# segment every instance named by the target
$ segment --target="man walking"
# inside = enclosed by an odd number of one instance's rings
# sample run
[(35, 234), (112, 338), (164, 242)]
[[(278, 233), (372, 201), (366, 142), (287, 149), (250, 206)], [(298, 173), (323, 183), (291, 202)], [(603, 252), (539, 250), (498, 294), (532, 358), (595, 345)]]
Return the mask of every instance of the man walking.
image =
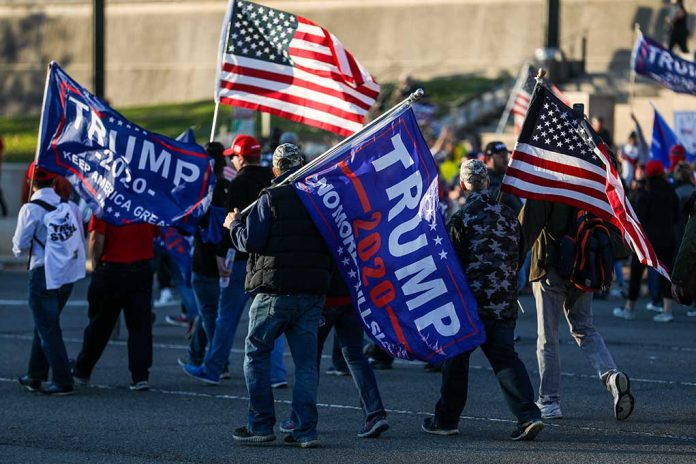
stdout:
[(522, 230), (522, 252), (532, 249), (532, 262), (530, 277), (536, 302), (538, 327), (537, 355), (540, 377), (538, 405), (544, 419), (558, 419), (563, 418), (560, 405), (560, 368), (558, 328), (562, 314), (566, 316), (572, 336), (594, 368), (603, 384), (613, 397), (614, 416), (619, 420), (626, 420), (633, 411), (634, 399), (630, 392), (630, 383), (627, 375), (619, 371), (602, 337), (593, 326), (592, 301), (593, 292), (583, 292), (566, 279), (561, 278), (556, 270), (560, 259), (559, 243), (562, 237), (570, 233), (570, 224), (574, 223), (578, 209), (563, 204), (529, 199), (525, 204), (519, 216)]
[(131, 375), (130, 390), (141, 391), (149, 390), (149, 370), (152, 364), (152, 287), (153, 273), (150, 262), (153, 256), (153, 239), (159, 235), (159, 228), (145, 222), (119, 226), (115, 226), (93, 217), (90, 226), (90, 239), (89, 243), (94, 271), (88, 291), (88, 312), (89, 322), (84, 331), (83, 345), (74, 365), (73, 377), (78, 384), (88, 384), (93, 370), (107, 344), (122, 309), (128, 333), (128, 356)]
[[(516, 417), (519, 424), (511, 435), (512, 440), (533, 440), (543, 428), (538, 407), (534, 404), (534, 394), (527, 370), (515, 351), (514, 344), (514, 332), (517, 313), (517, 262), (519, 258), (519, 226), (512, 210), (493, 199), (488, 191), (489, 179), (487, 170), (483, 163), (477, 160), (468, 160), (461, 165), (460, 180), (462, 190), (468, 196), (465, 205), (453, 215), (448, 225), (449, 234), (471, 289), (477, 301), (478, 312), (486, 330), (486, 340), (481, 346), (495, 373), (508, 406)], [(441, 397), (435, 408), (435, 415), (424, 420), (422, 430), (428, 433), (440, 435), (453, 435), (459, 433), (458, 422), (467, 400), (469, 361), (473, 349), (445, 362), (442, 373)]]
[[(243, 222), (237, 209), (226, 217), (225, 226), (229, 227), (233, 244), (237, 250), (250, 253), (245, 282), (247, 292), (257, 292), (249, 313), (249, 329), (246, 341), (244, 371), (250, 402), (247, 426), (238, 427), (232, 435), (235, 440), (247, 443), (275, 441), (273, 429), (276, 420), (270, 376), (270, 356), (276, 339), (284, 333), (287, 339), (296, 369), (291, 412), (296, 426), (283, 442), (287, 445), (309, 448), (318, 446), (316, 427), (318, 417), (316, 403), (317, 381), (317, 334), (323, 305), (330, 282), (331, 261), (323, 240), (292, 186), (288, 184), (264, 190), (254, 207)], [(274, 150), (273, 161), (274, 184), (279, 183), (302, 165), (302, 158), (297, 145), (283, 144)]]
[[(216, 274), (223, 278), (223, 286), (219, 285), (219, 280), (201, 275), (198, 268), (194, 269), (194, 287), (198, 300), (202, 302), (201, 309), (203, 326), (209, 342), (209, 346), (201, 365), (190, 364), (184, 365), (183, 369), (186, 374), (207, 384), (218, 384), (227, 363), (238, 325), (248, 299), (244, 286), (248, 254), (234, 251), (228, 237), (223, 237), (217, 245), (206, 245), (197, 240), (194, 261), (195, 266), (197, 256), (208, 263), (208, 275)], [(221, 169), (213, 196), (213, 206), (221, 206), (226, 202), (227, 211), (245, 208), (257, 198), (261, 190), (269, 186), (273, 178), (271, 170), (259, 165), (261, 154), (261, 145), (254, 137), (247, 135), (238, 135), (233, 141), (231, 147), (218, 155), (230, 156), (237, 172), (235, 178), (228, 184), (222, 177)], [(224, 159), (218, 159), (217, 164), (224, 164)], [(235, 256), (227, 260), (228, 253)], [(211, 220), (210, 214), (206, 220)], [(222, 230), (222, 224), (217, 224)]]

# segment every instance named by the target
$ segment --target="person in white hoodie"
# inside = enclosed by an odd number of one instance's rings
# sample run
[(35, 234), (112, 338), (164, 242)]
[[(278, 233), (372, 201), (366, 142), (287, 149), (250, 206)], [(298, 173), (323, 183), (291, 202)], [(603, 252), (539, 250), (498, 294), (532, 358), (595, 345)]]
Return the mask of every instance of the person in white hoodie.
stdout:
[[(19, 211), (16, 230), (12, 242), (14, 255), (18, 257), (29, 255), (29, 304), (34, 320), (34, 335), (27, 374), (18, 379), (19, 383), (28, 390), (55, 396), (69, 395), (74, 392), (72, 375), (60, 325), (60, 315), (72, 291), (74, 281), (84, 276), (85, 269), (84, 242), (81, 224), (73, 207), (63, 202), (52, 187), (57, 175), (45, 169), (33, 166), (32, 198)], [(55, 230), (49, 233), (46, 217), (54, 211), (61, 213), (62, 224), (48, 223)], [(49, 368), (53, 374), (52, 382), (42, 385), (48, 378)], [(62, 259), (60, 251), (70, 250), (70, 255)], [(47, 251), (47, 247), (57, 251)]]

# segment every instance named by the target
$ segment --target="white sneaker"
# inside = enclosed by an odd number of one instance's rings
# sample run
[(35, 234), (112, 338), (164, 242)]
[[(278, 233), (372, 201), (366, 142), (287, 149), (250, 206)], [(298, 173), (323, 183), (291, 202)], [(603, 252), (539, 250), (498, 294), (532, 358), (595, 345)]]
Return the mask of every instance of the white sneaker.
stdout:
[(663, 307), (658, 305), (653, 304), (652, 302), (648, 302), (646, 305), (646, 310), (662, 313)]
[(559, 403), (553, 403), (543, 404), (536, 401), (536, 404), (540, 410), (542, 419), (560, 419), (563, 417)]
[(622, 296), (622, 289), (620, 288), (612, 288), (609, 293), (611, 297), (617, 297), (617, 298)]
[(617, 371), (609, 375), (606, 385), (613, 398), (615, 419), (620, 420), (625, 420), (630, 416), (634, 408), (634, 398), (630, 392), (630, 381), (627, 375), (622, 372)]
[(154, 302), (155, 306), (161, 306), (173, 301), (173, 294), (170, 288), (165, 287), (160, 291), (160, 295), (158, 299)]
[(658, 322), (671, 322), (673, 321), (673, 317), (671, 313), (661, 313), (659, 314), (658, 314), (653, 317), (653, 321)]
[(696, 317), (696, 308), (694, 308), (687, 311), (687, 316), (690, 317)]
[(625, 308), (620, 308), (618, 307), (613, 309), (613, 316), (621, 318), (627, 320), (632, 320), (636, 318), (634, 311), (631, 311)]

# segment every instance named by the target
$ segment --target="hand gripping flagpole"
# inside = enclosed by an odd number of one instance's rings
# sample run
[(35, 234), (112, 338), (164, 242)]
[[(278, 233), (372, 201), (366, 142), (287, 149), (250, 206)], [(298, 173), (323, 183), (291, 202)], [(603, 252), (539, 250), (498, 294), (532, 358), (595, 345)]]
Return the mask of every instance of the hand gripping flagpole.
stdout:
[[(358, 137), (374, 127), (387, 118), (398, 111), (410, 106), (424, 95), (423, 89), (418, 88), (405, 99), (365, 126), (359, 131), (346, 138), (289, 176), (281, 182), (273, 186), (273, 188), (293, 182), (304, 175), (318, 164), (324, 162), (336, 155), (338, 151)], [(256, 203), (256, 201), (242, 211), (241, 214), (243, 216), (249, 213)]]

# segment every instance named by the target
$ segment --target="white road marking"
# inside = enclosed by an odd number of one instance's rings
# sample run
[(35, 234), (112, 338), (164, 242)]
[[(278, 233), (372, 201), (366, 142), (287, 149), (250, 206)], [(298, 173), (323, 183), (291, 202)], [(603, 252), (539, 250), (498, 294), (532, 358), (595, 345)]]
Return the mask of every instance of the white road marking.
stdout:
[[(656, 433), (587, 426), (576, 426), (545, 422), (545, 426), (559, 429), (588, 431), (609, 434), (633, 435), (656, 438), (663, 438), (686, 441), (695, 441), (696, 437), (684, 435), (675, 435), (663, 433)], [(217, 394), (202, 393), (180, 390), (168, 390), (151, 388), (150, 392), (167, 395), (240, 401), (248, 401), (249, 397), (237, 395)], [(459, 416), (464, 420), (502, 423), (517, 424), (514, 420), (489, 417), (467, 416)], [(319, 408), (350, 410), (361, 411), (360, 407), (356, 406), (330, 403), (316, 403)], [(419, 416), (432, 416), (430, 412), (408, 410), (386, 409), (388, 414)], [(91, 388), (116, 391), (125, 391), (127, 387), (119, 387), (108, 385), (92, 384), (87, 387), (83, 386), (78, 388)], [(280, 404), (291, 405), (292, 401), (275, 399), (275, 403)], [(17, 383), (16, 379), (0, 378), (0, 382)]]
[[(654, 384), (671, 385), (692, 387), (696, 387), (696, 382), (685, 382), (657, 379), (647, 379), (630, 377), (631, 382)], [(189, 349), (188, 345), (153, 343), (153, 348), (178, 350), (185, 351)], [(33, 340), (33, 335), (4, 334), (0, 334), (0, 339), (21, 340), (25, 340), (29, 341)], [(561, 372), (562, 376), (575, 378), (590, 379), (594, 381), (598, 381), (598, 377), (591, 375), (566, 372)], [(405, 366), (420, 367), (421, 363), (417, 361), (410, 361), (395, 359), (395, 364)], [(120, 340), (110, 340), (107, 344), (122, 347), (127, 347), (127, 342)], [(68, 338), (64, 337), (64, 342), (69, 343), (82, 343), (82, 338)], [(487, 370), (493, 370), (489, 367), (476, 365), (470, 365), (470, 369)], [(231, 353), (244, 354), (244, 349), (232, 348)], [(322, 359), (330, 359), (331, 355), (322, 355)], [(284, 356), (291, 357), (290, 353), (286, 351)], [(538, 371), (531, 371), (538, 374)]]

